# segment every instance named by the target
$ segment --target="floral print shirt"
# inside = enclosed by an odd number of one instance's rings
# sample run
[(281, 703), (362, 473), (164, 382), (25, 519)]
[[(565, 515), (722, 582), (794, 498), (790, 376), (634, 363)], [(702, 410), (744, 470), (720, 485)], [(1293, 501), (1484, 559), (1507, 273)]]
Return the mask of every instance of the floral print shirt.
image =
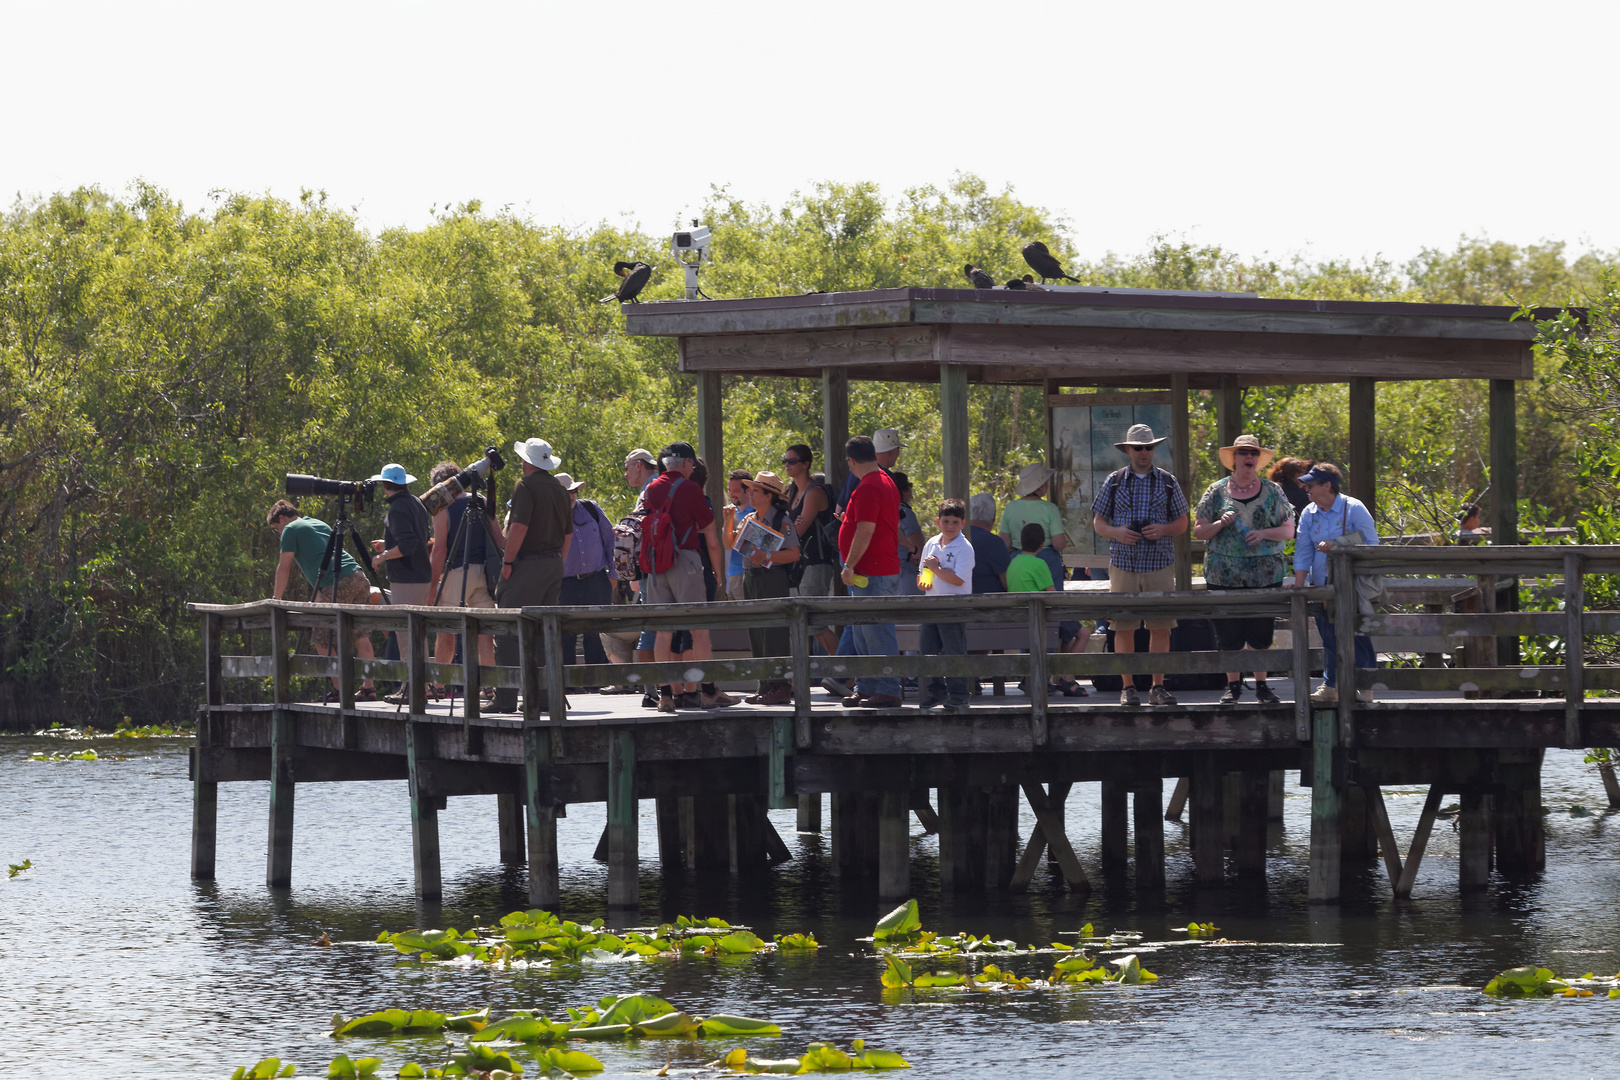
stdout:
[(1207, 541), (1204, 568), (1205, 583), (1210, 587), (1247, 588), (1279, 586), (1287, 574), (1286, 541), (1265, 540), (1252, 547), (1245, 540), (1249, 531), (1275, 528), (1293, 519), (1293, 508), (1278, 483), (1262, 478), (1259, 494), (1245, 502), (1234, 499), (1228, 493), (1229, 476), (1210, 485), (1199, 502), (1194, 516), (1197, 521), (1214, 522), (1230, 510), (1238, 515), (1233, 522)]

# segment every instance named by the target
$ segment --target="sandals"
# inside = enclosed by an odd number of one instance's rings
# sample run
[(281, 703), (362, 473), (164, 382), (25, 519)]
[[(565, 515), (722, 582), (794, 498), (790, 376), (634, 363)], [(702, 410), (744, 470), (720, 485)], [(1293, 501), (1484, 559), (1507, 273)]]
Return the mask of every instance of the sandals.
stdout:
[(380, 700), (378, 693), (374, 687), (363, 687), (355, 690), (354, 699), (356, 702), (367, 701), (376, 701)]

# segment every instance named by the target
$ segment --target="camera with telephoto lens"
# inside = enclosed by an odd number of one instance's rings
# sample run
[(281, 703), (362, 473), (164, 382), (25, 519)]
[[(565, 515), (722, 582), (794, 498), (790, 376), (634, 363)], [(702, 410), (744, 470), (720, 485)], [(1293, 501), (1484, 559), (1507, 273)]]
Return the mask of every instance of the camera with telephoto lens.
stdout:
[(1128, 525), (1129, 529), (1140, 534), (1152, 523), (1146, 519), (1133, 521)]
[(284, 488), (286, 495), (292, 498), (329, 496), (349, 499), (353, 501), (358, 509), (363, 509), (373, 500), (376, 481), (342, 481), (303, 474), (284, 474)]
[(431, 488), (421, 496), (422, 503), (430, 515), (437, 514), (462, 495), (476, 491), (480, 483), (485, 481), (492, 473), (504, 468), (504, 460), (495, 446), (487, 447), (483, 456), (455, 476), (447, 479)]

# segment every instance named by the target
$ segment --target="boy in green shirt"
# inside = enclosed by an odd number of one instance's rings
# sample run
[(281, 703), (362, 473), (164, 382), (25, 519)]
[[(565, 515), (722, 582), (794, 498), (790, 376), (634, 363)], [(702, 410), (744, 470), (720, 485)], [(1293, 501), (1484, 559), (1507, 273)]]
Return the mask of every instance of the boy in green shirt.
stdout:
[(1007, 592), (1020, 592), (1056, 591), (1051, 571), (1045, 560), (1037, 554), (1046, 544), (1046, 531), (1041, 524), (1031, 521), (1022, 527), (1020, 538), (1021, 552), (1012, 558), (1007, 571)]

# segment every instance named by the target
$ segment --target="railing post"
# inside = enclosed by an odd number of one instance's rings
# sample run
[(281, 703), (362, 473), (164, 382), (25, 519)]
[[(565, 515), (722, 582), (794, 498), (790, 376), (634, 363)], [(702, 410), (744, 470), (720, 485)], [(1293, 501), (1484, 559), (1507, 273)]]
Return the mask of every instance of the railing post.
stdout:
[(810, 659), (810, 639), (808, 629), (808, 610), (804, 603), (792, 605), (789, 621), (789, 633), (794, 709), (795, 746), (806, 750), (811, 744), (810, 720), (811, 710)]
[(522, 698), (521, 713), (526, 724), (539, 720), (540, 668), (542, 661), (540, 643), (536, 640), (539, 635), (539, 627), (529, 616), (520, 614), (512, 628), (518, 637), (519, 653), (519, 688)]
[(335, 616), (335, 638), (333, 650), (337, 663), (338, 692), (340, 709), (351, 710), (355, 707), (355, 682), (354, 617), (352, 613), (340, 607)]
[(1339, 737), (1341, 745), (1348, 747), (1354, 745), (1354, 712), (1357, 684), (1355, 662), (1354, 639), (1359, 620), (1359, 605), (1355, 579), (1355, 565), (1350, 553), (1334, 552), (1330, 556), (1335, 594), (1334, 624), (1336, 637)]
[(222, 619), (217, 613), (204, 614), (205, 683), (205, 706), (199, 718), (194, 743), (193, 795), (194, 799), (191, 874), (195, 880), (213, 880), (215, 875), (217, 836), (218, 782), (205, 780), (205, 758), (211, 743), (217, 717), (211, 707), (223, 704), (222, 666), (220, 655)]
[(408, 633), (409, 711), (411, 715), (423, 715), (427, 713), (426, 626), (425, 616), (419, 612), (413, 611), (407, 615)]
[(205, 661), (205, 704), (210, 706), (223, 704), (223, 682), (221, 652), (222, 624), (221, 616), (216, 613), (206, 613), (203, 618)]
[(1048, 695), (1047, 614), (1044, 602), (1038, 593), (1029, 595), (1028, 614), (1030, 638), (1029, 649), (1029, 671), (1026, 684), (1026, 692), (1030, 700), (1032, 744), (1035, 748), (1044, 747), (1048, 741)]
[(1290, 598), (1290, 622), (1292, 646), (1292, 679), (1294, 686), (1294, 701), (1296, 728), (1296, 737), (1301, 744), (1311, 741), (1310, 716), (1309, 620), (1307, 603), (1303, 595), (1296, 594)]
[(479, 641), (481, 625), (477, 617), (465, 614), (462, 618), (463, 684), (463, 704), (464, 726), (468, 727), (481, 716), (481, 700), (482, 678)]
[(287, 612), (279, 607), (273, 607), (270, 612), (271, 626), (273, 702), (277, 705), (290, 704), (290, 659), (288, 651), (290, 643)]
[(543, 615), (544, 639), (542, 643), (544, 652), (546, 675), (546, 695), (549, 719), (554, 723), (564, 722), (567, 718), (566, 681), (564, 673), (561, 616), (553, 611)]
[(1564, 555), (1564, 589), (1566, 624), (1565, 641), (1566, 660), (1565, 721), (1565, 747), (1579, 748), (1585, 745), (1582, 731), (1581, 716), (1584, 699), (1584, 629), (1583, 625), (1584, 603), (1583, 557), (1578, 551)]

